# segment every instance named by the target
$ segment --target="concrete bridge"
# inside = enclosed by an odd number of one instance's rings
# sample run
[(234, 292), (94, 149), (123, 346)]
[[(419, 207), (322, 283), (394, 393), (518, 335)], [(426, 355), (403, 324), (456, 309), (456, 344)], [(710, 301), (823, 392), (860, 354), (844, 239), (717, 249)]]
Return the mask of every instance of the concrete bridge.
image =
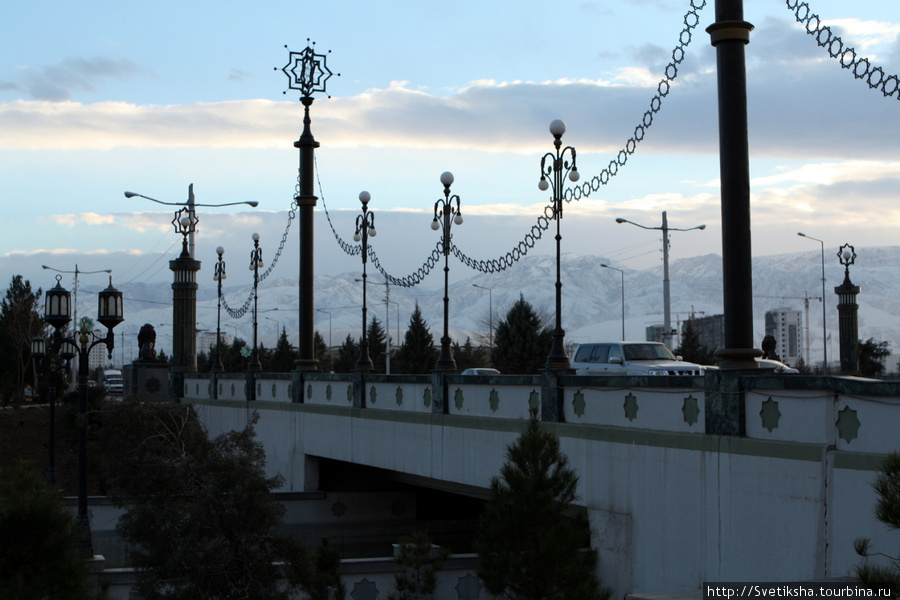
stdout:
[(900, 545), (900, 532), (889, 532), (872, 516), (876, 497), (870, 486), (886, 453), (900, 449), (900, 382), (720, 371), (701, 377), (590, 377), (546, 372), (536, 376), (465, 376), (437, 373), (419, 376), (343, 375), (297, 372), (290, 374), (191, 374), (184, 379), (184, 402), (195, 405), (212, 434), (244, 427), (252, 409), (260, 414), (257, 432), (266, 449), (270, 471), (285, 476), (285, 491), (318, 491), (321, 464), (359, 465), (385, 471), (410, 484), (484, 498), (491, 478), (499, 472), (507, 446), (519, 435), (532, 407), (538, 408), (544, 427), (560, 436), (562, 448), (580, 477), (580, 501), (590, 517), (593, 545), (600, 552), (599, 574), (617, 593), (661, 593), (699, 589), (703, 582), (813, 580), (846, 576), (859, 561), (852, 548), (855, 537), (871, 537), (876, 548), (893, 553)]

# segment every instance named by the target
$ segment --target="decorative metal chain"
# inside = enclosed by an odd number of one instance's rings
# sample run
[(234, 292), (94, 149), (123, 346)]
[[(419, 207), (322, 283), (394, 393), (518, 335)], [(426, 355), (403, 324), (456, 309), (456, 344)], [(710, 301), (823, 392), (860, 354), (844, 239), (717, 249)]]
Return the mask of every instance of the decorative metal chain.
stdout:
[[(610, 179), (618, 173), (619, 167), (624, 167), (630, 155), (634, 154), (638, 143), (644, 140), (646, 130), (650, 128), (655, 114), (659, 112), (663, 98), (667, 97), (670, 91), (670, 83), (677, 77), (678, 67), (684, 60), (685, 50), (692, 40), (694, 30), (699, 24), (699, 13), (706, 5), (706, 0), (691, 0), (689, 9), (683, 19), (684, 27), (679, 36), (679, 41), (671, 53), (672, 59), (665, 69), (664, 76), (659, 82), (656, 95), (651, 99), (649, 109), (645, 112), (641, 121), (635, 128), (633, 135), (606, 168), (583, 184), (566, 189), (563, 197), (566, 202), (576, 201), (587, 197), (609, 183)], [(486, 273), (499, 272), (509, 267), (526, 255), (549, 227), (554, 218), (553, 204), (546, 206), (531, 229), (516, 246), (498, 259), (484, 260), (477, 260), (467, 256), (456, 246), (452, 246), (452, 252), (462, 263), (475, 270)]]
[[(295, 219), (298, 206), (296, 199), (297, 194), (295, 194), (295, 199), (292, 201), (287, 224), (278, 248), (271, 263), (264, 273), (259, 276), (258, 282), (264, 281), (272, 271), (277, 263), (281, 255), (287, 240), (292, 222)], [(235, 319), (240, 319), (246, 314), (250, 307), (253, 297), (252, 289), (248, 295), (248, 297), (239, 309), (233, 309), (227, 305), (227, 301), (224, 295), (221, 296), (222, 305), (230, 316)], [(297, 185), (297, 193), (299, 193), (299, 182)]]
[[(634, 154), (638, 144), (643, 140), (647, 129), (652, 126), (654, 115), (660, 111), (663, 98), (668, 96), (672, 81), (677, 77), (678, 67), (684, 60), (685, 50), (692, 40), (694, 30), (699, 24), (699, 13), (707, 4), (706, 0), (690, 0), (690, 7), (683, 19), (684, 27), (679, 36), (679, 40), (671, 55), (672, 59), (665, 69), (664, 74), (657, 87), (657, 92), (651, 100), (649, 108), (622, 149), (602, 172), (583, 184), (564, 190), (564, 200), (568, 202), (585, 198), (605, 185), (618, 173), (619, 167), (624, 167), (630, 155)], [(553, 205), (546, 206), (528, 233), (512, 249), (499, 259), (479, 260), (469, 257), (451, 242), (451, 251), (458, 260), (473, 270), (489, 273), (505, 270), (526, 255), (549, 227), (554, 217)], [(373, 249), (370, 245), (368, 255), (378, 270), (389, 282), (399, 286), (410, 287), (419, 284), (437, 263), (441, 254), (441, 243), (439, 242), (420, 268), (411, 275), (400, 278), (389, 275), (381, 265)], [(329, 224), (340, 247), (349, 255), (359, 255), (362, 246), (348, 244), (337, 233), (328, 213), (321, 190), (321, 181), (319, 181), (320, 194)]]
[(812, 12), (808, 3), (795, 0), (786, 0), (786, 6), (793, 12), (798, 23), (804, 25), (807, 33), (815, 38), (818, 46), (826, 49), (830, 57), (839, 60), (841, 67), (850, 70), (856, 79), (865, 79), (870, 89), (879, 89), (885, 97), (897, 96), (900, 101), (900, 80), (897, 75), (886, 76), (882, 67), (878, 66), (873, 68), (870, 59), (863, 57), (858, 57), (854, 48), (850, 47), (845, 47), (840, 37), (834, 34), (829, 26), (822, 26), (820, 17)]

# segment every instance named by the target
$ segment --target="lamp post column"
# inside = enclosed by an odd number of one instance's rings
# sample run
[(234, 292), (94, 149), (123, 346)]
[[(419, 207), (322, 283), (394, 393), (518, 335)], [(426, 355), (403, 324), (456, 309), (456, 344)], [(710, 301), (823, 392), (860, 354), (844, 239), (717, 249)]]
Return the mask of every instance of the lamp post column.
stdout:
[(300, 52), (289, 52), (289, 62), (281, 69), (289, 79), (289, 89), (301, 91), (302, 95), (300, 100), (304, 107), (303, 132), (293, 146), (299, 150), (299, 163), (297, 192), (294, 198), (298, 210), (299, 234), (299, 334), (298, 345), (299, 357), (295, 364), (297, 370), (318, 370), (318, 362), (315, 357), (314, 294), (314, 210), (317, 200), (314, 191), (314, 164), (315, 149), (320, 146), (311, 133), (310, 107), (314, 101), (313, 93), (326, 91), (326, 82), (333, 74), (327, 67), (327, 55), (315, 54), (313, 43)]
[(221, 356), (221, 315), (222, 293), (222, 281), (227, 277), (225, 269), (227, 264), (223, 261), (224, 247), (218, 246), (216, 250), (218, 258), (214, 271), (214, 279), (217, 283), (217, 295), (218, 299), (217, 306), (217, 327), (216, 331), (217, 335), (216, 344), (216, 359), (213, 364), (212, 371), (217, 372), (224, 372), (224, 367)]
[(751, 24), (743, 20), (743, 0), (716, 0), (715, 7), (716, 22), (706, 29), (716, 50), (717, 63), (722, 229), (723, 271), (724, 347), (718, 351), (722, 368), (758, 368), (755, 358), (763, 354), (753, 345), (752, 268), (750, 214), (750, 189), (745, 46), (749, 43)]
[(356, 370), (363, 371), (372, 371), (374, 366), (370, 356), (367, 335), (367, 269), (368, 237), (377, 235), (374, 226), (374, 214), (368, 210), (367, 206), (372, 196), (367, 191), (363, 191), (358, 195), (362, 206), (362, 213), (356, 217), (356, 228), (353, 241), (361, 242), (361, 253), (363, 269), (362, 275), (363, 293), (362, 320), (362, 330), (360, 346), (360, 352), (356, 366)]
[[(562, 147), (561, 139), (566, 130), (566, 124), (558, 119), (551, 122), (549, 129), (554, 138), (555, 152), (549, 152), (541, 159), (541, 176), (538, 186), (542, 192), (552, 187), (553, 214), (556, 221), (556, 272), (555, 295), (555, 326), (552, 336), (552, 346), (546, 362), (546, 369), (566, 370), (570, 368), (571, 364), (564, 345), (565, 332), (562, 327), (561, 308), (561, 243), (560, 222), (563, 211), (564, 192), (563, 188), (564, 180), (567, 174), (570, 181), (575, 182), (580, 178), (576, 165), (576, 152), (573, 146)], [(571, 163), (566, 157), (567, 153)]]
[(434, 214), (431, 229), (442, 231), (442, 252), (445, 258), (444, 273), (443, 322), (443, 334), (441, 340), (441, 351), (435, 365), (435, 370), (442, 371), (452, 371), (458, 369), (451, 348), (451, 339), (449, 335), (449, 256), (451, 244), (451, 224), (461, 225), (463, 221), (460, 210), (460, 199), (458, 195), (451, 195), (450, 187), (454, 181), (454, 175), (448, 171), (441, 174), (440, 180), (444, 187), (444, 198), (438, 200), (434, 206)]
[(253, 307), (253, 341), (252, 356), (248, 368), (248, 372), (257, 372), (261, 371), (261, 364), (259, 359), (258, 346), (258, 297), (259, 267), (263, 265), (262, 256), (262, 250), (259, 246), (260, 235), (255, 232), (252, 236), (254, 248), (251, 252), (251, 261), (249, 267), (253, 272), (253, 298), (254, 302)]

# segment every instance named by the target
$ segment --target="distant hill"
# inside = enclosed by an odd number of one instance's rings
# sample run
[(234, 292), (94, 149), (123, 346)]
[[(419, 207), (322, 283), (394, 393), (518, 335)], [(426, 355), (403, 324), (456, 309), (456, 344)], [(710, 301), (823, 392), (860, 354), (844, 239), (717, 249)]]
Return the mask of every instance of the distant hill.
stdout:
[[(626, 337), (643, 340), (645, 327), (663, 322), (663, 267), (634, 271), (601, 256), (562, 255), (563, 326), (567, 343), (621, 338), (621, 277), (618, 272), (600, 267), (601, 262), (624, 270), (626, 309)], [(555, 300), (555, 258), (551, 256), (526, 256), (511, 268), (495, 274), (479, 274), (457, 281), (450, 286), (450, 334), (462, 344), (468, 336), (476, 343), (487, 342), (491, 311), (495, 327), (520, 294), (545, 316), (547, 324), (553, 321)], [(816, 298), (809, 301), (811, 360), (822, 360), (821, 253), (816, 251), (758, 257), (753, 260), (753, 299), (756, 346), (762, 342), (765, 311), (781, 307), (804, 311), (804, 297)], [(858, 248), (856, 263), (849, 269), (852, 282), (860, 287), (860, 337), (888, 341), (894, 353), (887, 366), (896, 371), (900, 347), (900, 246)], [(722, 314), (722, 258), (713, 254), (670, 262), (671, 318), (676, 325), (691, 315)], [(358, 340), (361, 321), (362, 290), (358, 272), (335, 275), (316, 274), (316, 327), (328, 343), (340, 345), (348, 333)], [(126, 323), (119, 326), (116, 361), (127, 360), (136, 350), (136, 334), (142, 323), (151, 323), (157, 328), (158, 346), (171, 352), (171, 284), (124, 285)], [(394, 346), (401, 342), (416, 301), (421, 308), (437, 343), (442, 333), (443, 280), (437, 269), (422, 285), (411, 288), (390, 287), (390, 330)], [(296, 342), (298, 324), (297, 277), (269, 278), (259, 285), (259, 310), (279, 307), (279, 311), (261, 312), (258, 319), (259, 340), (271, 348), (282, 326)], [(835, 257), (826, 256), (826, 303), (830, 358), (838, 355), (838, 321), (834, 288), (843, 282), (844, 270)], [(216, 289), (211, 277), (202, 278), (198, 296), (198, 330), (216, 330)], [(368, 278), (368, 314), (385, 324), (385, 287), (377, 274)], [(252, 340), (252, 313), (233, 321), (222, 308), (222, 331)], [(241, 307), (252, 292), (250, 283), (224, 288), (227, 304), (234, 309)], [(83, 285), (84, 293), (78, 296), (79, 311), (96, 312), (94, 288)], [(459, 273), (463, 266), (451, 263), (451, 272)]]

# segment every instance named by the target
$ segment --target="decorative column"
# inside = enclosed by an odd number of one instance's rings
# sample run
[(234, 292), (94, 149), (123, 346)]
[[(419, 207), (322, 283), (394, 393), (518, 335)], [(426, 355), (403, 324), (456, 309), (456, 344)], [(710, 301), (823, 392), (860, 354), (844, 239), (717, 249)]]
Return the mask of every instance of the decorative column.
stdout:
[(171, 380), (170, 384), (176, 397), (183, 397), (184, 374), (197, 372), (196, 323), (196, 294), (198, 286), (196, 277), (202, 263), (191, 257), (188, 247), (188, 237), (194, 230), (198, 219), (190, 209), (183, 208), (176, 212), (172, 222), (177, 232), (183, 235), (183, 245), (181, 255), (176, 259), (169, 262), (170, 269), (174, 275), (172, 287), (173, 293), (173, 336)]
[(717, 352), (723, 368), (758, 368), (755, 358), (763, 353), (754, 347), (753, 332), (749, 157), (745, 52), (753, 25), (743, 20), (743, 0), (716, 0), (716, 22), (706, 29), (716, 50), (717, 64), (721, 195), (723, 272), (724, 341), (725, 347)]
[(859, 374), (858, 327), (858, 304), (856, 299), (862, 288), (851, 283), (849, 276), (849, 265), (854, 264), (856, 256), (854, 248), (851, 244), (844, 244), (839, 250), (837, 255), (841, 264), (845, 266), (845, 276), (842, 285), (833, 288), (839, 300), (837, 307), (839, 316), (840, 356), (841, 373), (845, 375)]
[(314, 152), (320, 146), (311, 133), (310, 107), (314, 100), (312, 93), (325, 92), (327, 80), (334, 74), (326, 67), (327, 55), (315, 54), (313, 43), (300, 52), (289, 52), (289, 62), (281, 69), (289, 78), (289, 88), (303, 92), (300, 100), (304, 107), (303, 132), (294, 145), (299, 151), (299, 166), (297, 190), (294, 199), (298, 212), (299, 234), (299, 338), (298, 342), (299, 358), (294, 365), (299, 370), (318, 370), (314, 347), (314, 210), (317, 200), (314, 191)]

